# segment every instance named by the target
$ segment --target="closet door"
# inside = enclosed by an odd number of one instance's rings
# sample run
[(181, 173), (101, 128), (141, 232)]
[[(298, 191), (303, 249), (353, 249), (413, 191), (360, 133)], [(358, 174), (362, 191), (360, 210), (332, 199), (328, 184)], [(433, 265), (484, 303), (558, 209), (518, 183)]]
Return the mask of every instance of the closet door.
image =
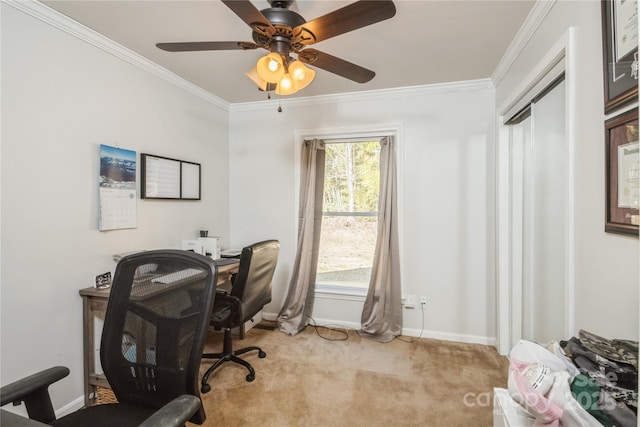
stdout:
[(523, 222), (522, 273), (522, 326), (523, 338), (542, 343), (552, 340), (563, 339), (565, 332), (565, 255), (566, 251), (565, 232), (566, 228), (565, 201), (567, 195), (565, 189), (565, 178), (567, 170), (567, 161), (565, 151), (565, 84), (563, 80), (531, 103), (531, 138), (524, 140), (523, 153)]

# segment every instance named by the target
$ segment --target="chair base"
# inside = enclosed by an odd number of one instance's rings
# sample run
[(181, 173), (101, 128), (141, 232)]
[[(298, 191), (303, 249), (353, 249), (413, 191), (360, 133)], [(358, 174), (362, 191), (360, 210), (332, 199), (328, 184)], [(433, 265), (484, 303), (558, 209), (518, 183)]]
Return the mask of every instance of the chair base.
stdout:
[(246, 367), (249, 372), (246, 377), (246, 381), (250, 382), (255, 379), (255, 371), (250, 363), (236, 356), (252, 351), (257, 351), (260, 358), (266, 357), (266, 353), (260, 348), (256, 346), (251, 346), (235, 351), (233, 350), (232, 346), (231, 329), (227, 327), (224, 332), (224, 338), (223, 351), (219, 353), (206, 353), (202, 355), (202, 359), (218, 359), (213, 365), (209, 367), (203, 376), (201, 383), (201, 393), (207, 393), (211, 390), (211, 386), (208, 383), (209, 378), (213, 371), (224, 364), (224, 363), (229, 361), (237, 363)]

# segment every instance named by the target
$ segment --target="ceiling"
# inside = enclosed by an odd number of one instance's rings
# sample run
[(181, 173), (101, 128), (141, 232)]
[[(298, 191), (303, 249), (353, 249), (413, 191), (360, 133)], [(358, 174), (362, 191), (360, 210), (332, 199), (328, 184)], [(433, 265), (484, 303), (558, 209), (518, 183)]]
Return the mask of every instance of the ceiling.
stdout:
[[(393, 18), (325, 40), (309, 46), (374, 71), (377, 75), (368, 83), (360, 84), (317, 68), (315, 80), (306, 88), (289, 97), (325, 95), (489, 78), (533, 6), (534, 0), (451, 0), (439, 1), (395, 0), (396, 14)], [(262, 49), (249, 50), (185, 52), (173, 53), (160, 50), (154, 45), (159, 42), (203, 41), (252, 41), (251, 29), (224, 4), (216, 0), (70, 0), (52, 0), (43, 3), (176, 74), (231, 104), (266, 100), (267, 94), (259, 90), (245, 75), (267, 51)], [(296, 0), (290, 8), (309, 21), (347, 5), (352, 1)], [(253, 0), (253, 4), (260, 10), (270, 7), (266, 0)]]

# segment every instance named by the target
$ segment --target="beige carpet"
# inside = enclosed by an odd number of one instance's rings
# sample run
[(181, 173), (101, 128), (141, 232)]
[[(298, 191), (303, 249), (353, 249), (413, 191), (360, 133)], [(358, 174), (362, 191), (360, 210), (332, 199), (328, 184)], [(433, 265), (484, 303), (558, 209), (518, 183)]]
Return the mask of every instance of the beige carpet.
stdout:
[[(346, 426), (492, 426), (492, 388), (506, 386), (508, 362), (506, 358), (499, 356), (493, 347), (424, 339), (413, 342), (394, 341), (384, 344), (360, 337), (355, 331), (350, 331), (346, 341), (331, 341), (321, 338), (313, 327), (308, 327), (300, 335), (291, 337), (276, 330), (251, 329), (243, 340), (233, 341), (236, 348), (259, 344), (268, 355), (260, 360), (255, 351), (243, 356), (256, 369), (256, 380), (250, 383), (245, 381), (246, 368), (228, 362), (210, 378), (211, 392), (202, 396), (207, 418), (205, 425), (226, 427), (241, 426), (263, 426), (272, 427), (303, 426), (307, 427)], [(221, 333), (210, 333), (206, 351), (221, 351)], [(341, 338), (337, 332), (319, 329), (321, 335), (333, 338)], [(212, 361), (203, 360), (202, 374)], [(416, 340), (406, 336), (407, 341)]]

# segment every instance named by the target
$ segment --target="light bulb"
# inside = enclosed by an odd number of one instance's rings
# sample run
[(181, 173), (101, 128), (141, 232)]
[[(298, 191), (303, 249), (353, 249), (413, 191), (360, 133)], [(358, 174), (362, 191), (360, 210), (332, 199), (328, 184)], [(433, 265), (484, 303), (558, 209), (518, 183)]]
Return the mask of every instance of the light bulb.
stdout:
[(272, 58), (269, 58), (268, 67), (269, 70), (273, 72), (277, 71), (280, 65), (277, 61)]
[(285, 72), (281, 56), (278, 54), (273, 52), (259, 59), (256, 65), (257, 72), (263, 80), (269, 83), (276, 83), (281, 80)]
[(289, 71), (293, 77), (293, 85), (296, 91), (305, 88), (314, 79), (315, 75), (315, 71), (307, 67), (301, 62), (296, 60), (289, 64)]
[(288, 95), (296, 93), (297, 89), (295, 88), (292, 80), (290, 74), (287, 73), (279, 82), (276, 88), (276, 94), (281, 95)]
[(292, 82), (289, 74), (285, 74), (285, 75), (282, 79), (279, 84), (282, 85), (283, 90), (284, 89), (288, 89), (292, 86)]
[(302, 68), (298, 68), (294, 71), (293, 75), (294, 79), (299, 80), (304, 80), (305, 76), (305, 73), (303, 69)]

